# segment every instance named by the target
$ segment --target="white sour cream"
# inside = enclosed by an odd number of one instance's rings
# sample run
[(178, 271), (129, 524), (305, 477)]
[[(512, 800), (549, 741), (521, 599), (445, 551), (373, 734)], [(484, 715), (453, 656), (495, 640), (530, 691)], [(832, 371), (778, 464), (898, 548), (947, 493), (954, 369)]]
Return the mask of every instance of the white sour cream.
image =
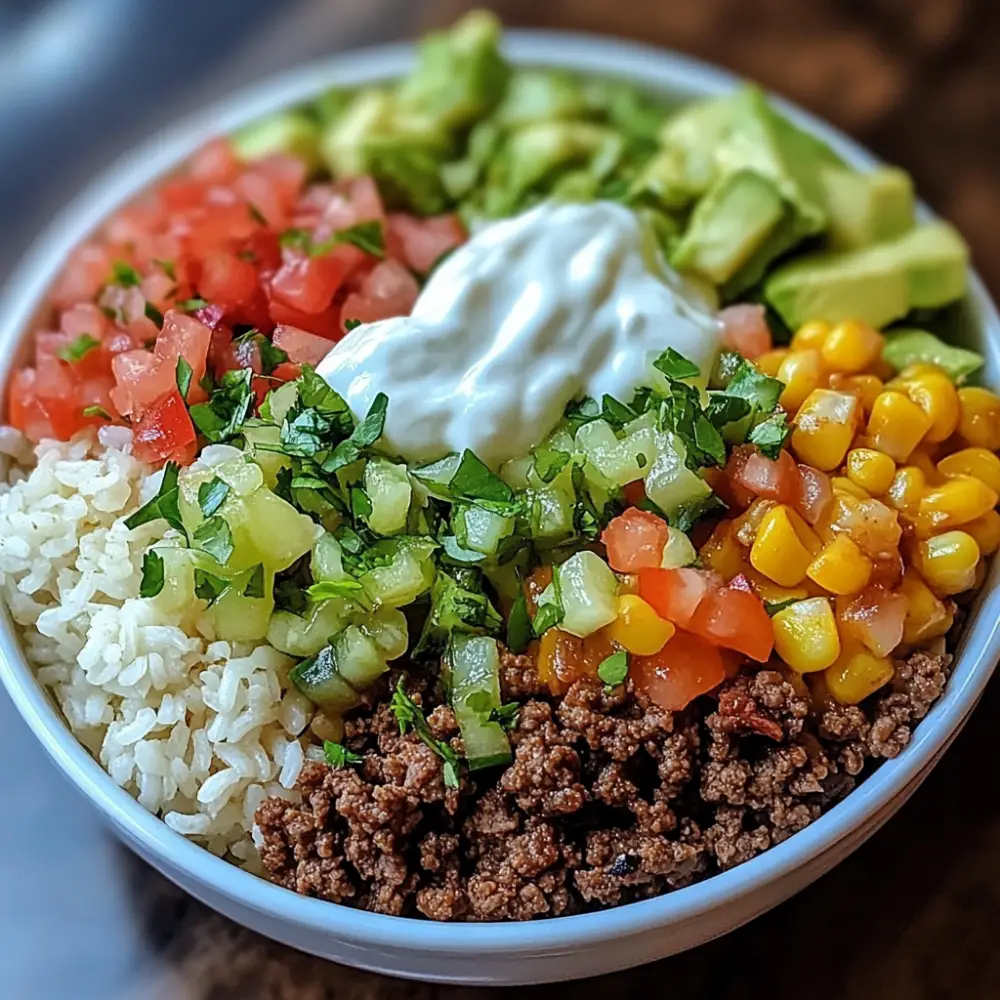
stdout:
[(387, 448), (409, 460), (433, 460), (469, 448), (494, 469), (507, 459), (525, 455), (556, 426), (568, 402), (585, 394), (599, 400), (606, 393), (626, 402), (636, 388), (653, 380), (652, 360), (670, 346), (694, 362), (708, 375), (719, 348), (720, 324), (686, 289), (680, 276), (659, 264), (660, 274), (650, 271), (644, 229), (632, 211), (610, 201), (585, 204), (544, 204), (520, 216), (488, 225), (457, 250), (430, 276), (410, 315), (356, 327), (317, 366), (323, 378), (344, 397), (357, 417), (365, 414), (378, 391), (386, 393), (389, 402), (383, 440)]

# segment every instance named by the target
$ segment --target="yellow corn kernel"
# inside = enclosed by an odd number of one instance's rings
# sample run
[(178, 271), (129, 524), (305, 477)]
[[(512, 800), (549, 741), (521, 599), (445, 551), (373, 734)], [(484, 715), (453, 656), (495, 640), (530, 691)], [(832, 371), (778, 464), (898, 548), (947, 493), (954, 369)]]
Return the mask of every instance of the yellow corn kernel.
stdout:
[(837, 661), (824, 672), (824, 678), (827, 689), (834, 699), (842, 704), (854, 705), (859, 703), (889, 682), (893, 675), (892, 663), (888, 658), (876, 656), (860, 645), (856, 646), (852, 642), (843, 652)]
[(753, 363), (762, 373), (771, 377), (777, 376), (778, 371), (782, 363), (788, 356), (790, 352), (788, 348), (776, 348), (755, 358)]
[(618, 615), (605, 629), (605, 635), (630, 653), (642, 656), (652, 655), (659, 652), (674, 634), (676, 630), (674, 624), (658, 616), (652, 606), (639, 596), (628, 593), (620, 598), (618, 604)]
[(835, 476), (830, 479), (831, 487), (835, 494), (847, 495), (855, 497), (858, 499), (870, 499), (871, 494), (865, 489), (854, 482), (849, 478), (845, 476)]
[(979, 480), (996, 493), (1000, 494), (1000, 458), (992, 452), (980, 447), (969, 447), (953, 453), (941, 459), (937, 465), (937, 470), (941, 476), (947, 479), (962, 475), (971, 476)]
[(787, 516), (800, 542), (813, 557), (822, 549), (823, 542), (813, 528), (792, 508), (786, 507)]
[(896, 463), (886, 454), (871, 448), (855, 448), (848, 453), (846, 464), (847, 477), (855, 484), (871, 494), (878, 495), (885, 493), (891, 485), (896, 473)]
[(775, 614), (772, 619), (776, 654), (790, 667), (801, 674), (822, 670), (831, 665), (840, 654), (840, 640), (835, 618), (829, 600), (823, 596), (800, 601)]
[(867, 323), (852, 320), (838, 323), (830, 331), (823, 341), (821, 349), (823, 364), (832, 371), (853, 374), (865, 370), (881, 353), (884, 341), (881, 335)]
[(926, 484), (929, 486), (937, 484), (941, 481), (941, 477), (934, 462), (926, 452), (921, 448), (919, 448), (911, 454), (907, 464), (917, 467), (923, 472)]
[(979, 517), (996, 506), (999, 495), (978, 479), (971, 476), (956, 476), (928, 490), (920, 500), (918, 511), (920, 520), (928, 531), (942, 531), (949, 528), (963, 525)]
[(782, 587), (751, 567), (744, 572), (758, 597), (766, 603), (780, 604), (793, 600), (802, 600), (810, 596), (806, 586), (790, 587)]
[(962, 526), (962, 530), (971, 536), (976, 542), (982, 556), (989, 556), (996, 552), (1000, 546), (1000, 514), (995, 510), (991, 510)]
[(978, 387), (964, 387), (957, 391), (960, 411), (958, 426), (958, 433), (970, 445), (984, 448), (990, 451), (1000, 450), (1000, 397), (988, 390)]
[(878, 396), (885, 388), (883, 381), (878, 377), (868, 373), (852, 375), (834, 374), (829, 379), (830, 388), (838, 391), (849, 392), (855, 395), (859, 400), (866, 415), (870, 413)]
[(727, 581), (746, 570), (744, 550), (736, 536), (733, 521), (724, 520), (719, 523), (699, 551), (703, 566), (718, 573)]
[(825, 590), (836, 595), (846, 595), (855, 593), (863, 589), (870, 579), (873, 567), (872, 561), (845, 533), (839, 533), (830, 544), (826, 545), (810, 564), (807, 570), (807, 576)]
[(811, 349), (820, 349), (831, 330), (831, 326), (828, 322), (821, 320), (814, 320), (806, 323), (796, 331), (791, 340), (792, 351)]
[(963, 592), (973, 586), (980, 557), (980, 551), (974, 538), (963, 530), (952, 530), (920, 542), (917, 549), (917, 562), (921, 575), (929, 587), (941, 597)]
[(861, 405), (854, 395), (825, 389), (815, 389), (803, 402), (795, 418), (795, 427), (791, 439), (792, 447), (800, 461), (823, 471), (829, 471), (839, 467), (853, 439)]
[(911, 400), (923, 410), (930, 419), (931, 425), (926, 434), (926, 440), (933, 443), (944, 441), (954, 433), (959, 421), (959, 401), (957, 392), (951, 380), (942, 372), (933, 370), (928, 372), (922, 372), (911, 380), (901, 384), (903, 389)]
[(769, 510), (760, 522), (750, 553), (750, 560), (753, 567), (765, 576), (784, 587), (795, 587), (805, 578), (811, 555), (792, 522), (789, 509), (780, 505)]
[(894, 390), (886, 390), (877, 397), (868, 422), (867, 433), (874, 448), (887, 454), (897, 462), (905, 462), (930, 427), (931, 421), (921, 408), (902, 393)]
[(819, 351), (812, 349), (801, 349), (788, 354), (782, 362), (775, 376), (786, 385), (779, 399), (780, 404), (786, 411), (793, 412), (799, 408), (812, 391), (821, 385), (823, 374), (822, 361)]
[(907, 608), (902, 641), (907, 644), (920, 644), (943, 635), (950, 629), (953, 619), (953, 614), (932, 592), (913, 568), (907, 568), (897, 590), (907, 598)]
[(921, 498), (926, 488), (926, 477), (920, 468), (913, 466), (905, 466), (898, 469), (886, 494), (886, 502), (898, 511), (910, 514), (916, 513)]

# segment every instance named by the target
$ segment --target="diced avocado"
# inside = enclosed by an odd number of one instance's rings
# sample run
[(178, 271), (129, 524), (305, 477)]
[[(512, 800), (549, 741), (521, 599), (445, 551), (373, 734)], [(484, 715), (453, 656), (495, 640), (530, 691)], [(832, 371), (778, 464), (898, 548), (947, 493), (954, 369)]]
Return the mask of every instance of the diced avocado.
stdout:
[(939, 308), (961, 298), (966, 289), (968, 250), (960, 235), (947, 223), (935, 222), (916, 227), (895, 240), (860, 250), (823, 252), (803, 257), (775, 271), (764, 285), (764, 296), (792, 330), (813, 318), (834, 322), (849, 319), (859, 319), (879, 328), (901, 318), (915, 308)]
[(582, 117), (587, 113), (587, 105), (580, 82), (569, 74), (555, 70), (528, 69), (515, 72), (511, 77), (507, 91), (496, 113), (496, 121), (505, 128), (514, 129), (529, 124), (541, 121), (563, 120)]
[(717, 176), (717, 154), (721, 144), (732, 127), (735, 109), (735, 96), (731, 95), (691, 103), (667, 119), (659, 135), (665, 160), (654, 167), (650, 163), (650, 171), (659, 177), (651, 189), (660, 184), (663, 191), (677, 192), (668, 197), (664, 207), (679, 207), (708, 190)]
[(449, 31), (430, 33), (419, 45), (418, 65), (401, 83), (398, 89), (399, 106), (404, 113), (415, 112), (425, 116), (439, 128), (449, 130), (463, 127), (489, 114), (503, 97), (511, 71), (497, 49), (502, 27), (495, 16), (485, 11), (474, 11), (460, 19)]
[(898, 237), (914, 226), (914, 195), (912, 181), (907, 173), (897, 168), (883, 167), (867, 173), (860, 173), (844, 168), (830, 167), (820, 172), (829, 218), (828, 232), (831, 246), (837, 249), (853, 249), (868, 246)]
[(913, 328), (901, 328), (886, 332), (883, 359), (898, 371), (917, 363), (928, 363), (936, 365), (942, 369), (957, 383), (961, 383), (971, 374), (983, 366), (984, 360), (980, 354), (945, 342), (931, 332)]
[(384, 90), (371, 89), (359, 92), (340, 117), (324, 130), (320, 144), (321, 157), (335, 177), (369, 174), (375, 178), (388, 204), (409, 207), (421, 213), (442, 212), (447, 203), (440, 177), (440, 167), (451, 151), (451, 137), (427, 118), (399, 108), (392, 94)]
[(693, 162), (702, 166), (702, 170), (692, 169), (692, 159), (677, 146), (660, 150), (646, 162), (630, 186), (628, 196), (631, 201), (651, 202), (668, 211), (682, 210), (691, 203), (708, 188), (707, 175), (714, 173), (714, 167), (709, 160), (695, 158)]
[(354, 90), (335, 88), (323, 93), (311, 103), (310, 110), (320, 123), (324, 127), (330, 124), (342, 114), (353, 100)]
[(253, 160), (277, 153), (286, 153), (297, 157), (307, 164), (310, 171), (320, 165), (319, 149), (320, 131), (318, 124), (305, 113), (293, 111), (286, 111), (264, 118), (245, 127), (232, 136), (232, 145), (237, 155), (244, 160)]
[(589, 78), (582, 86), (589, 111), (619, 130), (630, 142), (651, 147), (655, 145), (669, 110), (659, 98), (649, 96), (630, 82), (605, 78)]
[(670, 261), (675, 267), (696, 272), (717, 284), (725, 284), (739, 271), (786, 214), (783, 201), (770, 180), (754, 172), (742, 170), (723, 176), (696, 206), (687, 229), (673, 250)]

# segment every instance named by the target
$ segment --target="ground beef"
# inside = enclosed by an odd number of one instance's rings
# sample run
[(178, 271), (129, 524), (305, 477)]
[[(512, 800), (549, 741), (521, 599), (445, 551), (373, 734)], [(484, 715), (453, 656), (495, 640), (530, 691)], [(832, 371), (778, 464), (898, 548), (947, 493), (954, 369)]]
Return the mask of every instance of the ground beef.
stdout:
[[(852, 789), (880, 760), (896, 756), (909, 740), (914, 727), (944, 690), (951, 657), (922, 651), (896, 662), (893, 683), (860, 706), (814, 705), (800, 676), (784, 669), (750, 666), (680, 714), (663, 711), (629, 685), (610, 690), (596, 680), (579, 680), (560, 698), (548, 697), (531, 658), (503, 652), (500, 679), (503, 700), (522, 703), (511, 737), (513, 759), (507, 767), (462, 776), (460, 789), (446, 787), (441, 758), (414, 733), (401, 734), (389, 705), (395, 673), (346, 724), (344, 742), (362, 763), (338, 769), (310, 761), (300, 776), (301, 803), (268, 798), (257, 811), (263, 867), (274, 881), (297, 892), (389, 914), (423, 915), (434, 920), (523, 920), (608, 907), (660, 894), (746, 861), (801, 830)], [(432, 735), (461, 755), (462, 744), (453, 711), (444, 703), (432, 672), (405, 674), (408, 693), (423, 706)]]

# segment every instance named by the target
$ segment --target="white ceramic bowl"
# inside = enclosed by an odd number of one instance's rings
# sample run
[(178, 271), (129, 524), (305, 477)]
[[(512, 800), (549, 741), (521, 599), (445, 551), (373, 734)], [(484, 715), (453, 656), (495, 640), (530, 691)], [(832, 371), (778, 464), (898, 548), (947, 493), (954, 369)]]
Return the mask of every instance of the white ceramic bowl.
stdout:
[[(0, 621), (0, 676), (15, 704), (54, 761), (103, 814), (121, 839), (170, 879), (207, 904), (256, 931), (308, 952), (365, 969), (426, 980), (484, 984), (534, 983), (606, 973), (664, 957), (726, 933), (791, 896), (842, 860), (900, 808), (955, 737), (979, 698), (1000, 653), (1000, 562), (995, 561), (979, 603), (972, 616), (946, 693), (918, 728), (909, 747), (811, 826), (747, 864), (671, 894), (603, 912), (521, 924), (440, 924), (368, 913), (293, 894), (235, 868), (169, 830), (121, 789), (79, 745), (34, 679), (5, 610)], [(116, 207), (146, 187), (211, 136), (337, 85), (357, 85), (405, 73), (413, 58), (410, 46), (391, 46), (360, 52), (303, 68), (238, 95), (164, 133), (115, 166), (65, 212), (25, 258), (0, 307), (0, 383), (5, 383), (24, 333), (68, 251)], [(692, 98), (728, 91), (736, 82), (729, 74), (664, 51), (617, 41), (568, 34), (509, 32), (505, 51), (515, 63), (553, 66), (628, 79), (669, 97)], [(986, 355), (985, 382), (1000, 386), (1000, 320), (979, 279), (973, 276), (970, 293), (971, 343)], [(782, 109), (857, 166), (872, 167), (876, 159), (837, 131), (785, 103)]]

